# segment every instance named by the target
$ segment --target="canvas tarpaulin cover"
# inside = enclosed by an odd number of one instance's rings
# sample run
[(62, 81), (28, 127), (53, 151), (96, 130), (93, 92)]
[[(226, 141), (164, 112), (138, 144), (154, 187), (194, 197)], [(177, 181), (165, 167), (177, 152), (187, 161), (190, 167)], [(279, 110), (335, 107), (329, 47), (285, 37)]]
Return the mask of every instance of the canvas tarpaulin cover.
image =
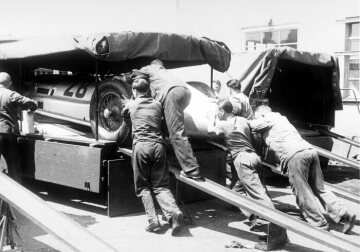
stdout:
[(233, 76), (239, 76), (238, 78), (241, 82), (243, 92), (254, 102), (264, 98), (268, 100), (270, 106), (275, 110), (287, 116), (290, 120), (302, 123), (334, 126), (334, 116), (335, 110), (342, 110), (342, 100), (339, 85), (339, 70), (337, 59), (333, 56), (327, 54), (321, 53), (304, 52), (287, 47), (270, 49), (260, 52), (247, 53), (243, 55), (233, 56), (230, 70)]
[(231, 52), (224, 43), (206, 38), (198, 38), (191, 36), (168, 33), (134, 32), (109, 33), (108, 34), (102, 33), (85, 35), (48, 37), (35, 37), (0, 43), (0, 67), (6, 68), (6, 65), (21, 61), (26, 67), (42, 67), (63, 70), (87, 72), (94, 72), (94, 59), (98, 59), (98, 62), (103, 63), (109, 69), (115, 69), (120, 66), (124, 65), (124, 61), (133, 61), (137, 59), (153, 59), (157, 58), (162, 60), (171, 67), (179, 67), (203, 64), (208, 64), (213, 68), (221, 72), (225, 72), (229, 67), (231, 58)]

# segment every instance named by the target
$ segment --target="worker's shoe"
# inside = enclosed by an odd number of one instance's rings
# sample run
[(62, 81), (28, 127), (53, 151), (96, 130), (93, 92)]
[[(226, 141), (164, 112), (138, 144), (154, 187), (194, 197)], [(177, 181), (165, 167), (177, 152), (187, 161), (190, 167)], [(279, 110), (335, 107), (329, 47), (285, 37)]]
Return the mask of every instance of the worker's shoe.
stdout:
[(145, 231), (150, 232), (155, 232), (155, 233), (161, 230), (161, 223), (160, 225), (159, 221), (157, 221), (153, 222), (149, 223), (149, 224), (145, 229)]
[(199, 169), (195, 169), (189, 172), (187, 172), (181, 171), (180, 174), (182, 176), (193, 179), (197, 181), (205, 181), (205, 179), (200, 175), (200, 171)]
[(343, 227), (343, 233), (345, 234), (349, 232), (353, 227), (355, 223), (356, 215), (348, 210), (347, 210), (343, 216), (342, 217), (340, 221), (341, 222), (342, 222), (344, 226)]
[(172, 227), (172, 231), (171, 235), (174, 236), (178, 234), (181, 230), (183, 226), (183, 213), (180, 211), (176, 211), (171, 218)]
[(328, 223), (323, 224), (325, 225), (319, 226), (318, 227), (319, 229), (329, 232), (330, 231), (330, 227)]

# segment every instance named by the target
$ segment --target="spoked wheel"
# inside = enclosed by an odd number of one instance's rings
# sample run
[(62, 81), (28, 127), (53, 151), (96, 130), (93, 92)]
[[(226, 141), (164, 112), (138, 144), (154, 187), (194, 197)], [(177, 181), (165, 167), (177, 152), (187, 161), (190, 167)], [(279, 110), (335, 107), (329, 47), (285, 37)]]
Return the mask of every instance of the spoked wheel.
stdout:
[(117, 131), (120, 127), (123, 122), (123, 119), (121, 115), (121, 112), (124, 106), (123, 101), (120, 96), (119, 94), (110, 91), (110, 92), (104, 94), (99, 101), (99, 122), (107, 131), (112, 132)]
[(120, 144), (128, 142), (130, 135), (130, 126), (127, 121), (125, 121), (121, 114), (121, 112), (125, 105), (126, 99), (129, 99), (131, 95), (131, 92), (128, 84), (119, 80), (114, 80), (110, 79), (104, 81), (99, 84), (98, 94), (100, 98), (96, 99), (96, 93), (92, 96), (90, 107), (90, 118), (92, 130), (95, 136), (96, 132), (96, 104), (98, 99), (98, 133), (99, 139), (102, 139), (116, 141)]

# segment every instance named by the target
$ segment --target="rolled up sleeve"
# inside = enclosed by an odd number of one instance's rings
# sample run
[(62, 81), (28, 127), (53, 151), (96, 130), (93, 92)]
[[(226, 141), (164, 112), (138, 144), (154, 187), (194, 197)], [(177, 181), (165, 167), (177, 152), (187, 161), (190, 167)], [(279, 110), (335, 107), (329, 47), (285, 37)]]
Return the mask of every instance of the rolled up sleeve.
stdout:
[(21, 95), (15, 92), (13, 92), (10, 97), (10, 102), (14, 104), (16, 107), (20, 107), (22, 109), (26, 109), (35, 110), (37, 107), (37, 102), (31, 99)]
[(259, 132), (264, 131), (270, 128), (271, 128), (271, 122), (268, 120), (261, 118), (263, 119), (256, 119), (249, 121), (248, 120), (251, 129), (253, 130), (251, 131)]

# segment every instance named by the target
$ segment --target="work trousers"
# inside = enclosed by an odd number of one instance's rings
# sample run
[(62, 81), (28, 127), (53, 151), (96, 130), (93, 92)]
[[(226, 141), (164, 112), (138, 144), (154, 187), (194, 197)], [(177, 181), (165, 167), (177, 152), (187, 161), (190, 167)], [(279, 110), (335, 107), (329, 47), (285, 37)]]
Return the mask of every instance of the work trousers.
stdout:
[(187, 136), (185, 135), (184, 122), (184, 109), (189, 105), (191, 98), (191, 92), (187, 88), (181, 87), (173, 87), (168, 93), (163, 103), (164, 113), (166, 123), (169, 134), (169, 138), (171, 142), (173, 149), (182, 169), (186, 172), (189, 172), (199, 168), (198, 162), (195, 157), (190, 143)]
[(315, 226), (319, 227), (326, 226), (327, 222), (322, 213), (322, 210), (319, 201), (329, 215), (337, 224), (344, 214), (346, 210), (345, 208), (334, 194), (325, 188), (323, 174), (320, 166), (320, 162), (316, 151), (312, 149), (307, 149), (297, 153), (288, 161), (287, 170), (290, 184), (300, 210), (306, 221)]
[(262, 165), (260, 157), (254, 152), (248, 152), (245, 151), (238, 153), (234, 161), (234, 165), (240, 179), (244, 187), (246, 194), (251, 198), (258, 201), (264, 205), (269, 207), (274, 208), (274, 206), (271, 200), (267, 194), (264, 185), (262, 184), (258, 174), (258, 170), (260, 170)]
[(10, 134), (0, 134), (0, 155), (2, 155), (6, 162), (9, 176), (10, 177), (19, 183), (21, 183), (22, 180), (20, 162), (20, 158), (17, 140), (17, 136)]
[(153, 142), (137, 142), (133, 147), (132, 162), (134, 173), (134, 182), (136, 195), (141, 198), (143, 204), (148, 218), (149, 224), (158, 221), (152, 194), (154, 195), (166, 219), (169, 220), (175, 212), (180, 211), (172, 194), (169, 188), (169, 173), (166, 161), (166, 154), (164, 144)]

